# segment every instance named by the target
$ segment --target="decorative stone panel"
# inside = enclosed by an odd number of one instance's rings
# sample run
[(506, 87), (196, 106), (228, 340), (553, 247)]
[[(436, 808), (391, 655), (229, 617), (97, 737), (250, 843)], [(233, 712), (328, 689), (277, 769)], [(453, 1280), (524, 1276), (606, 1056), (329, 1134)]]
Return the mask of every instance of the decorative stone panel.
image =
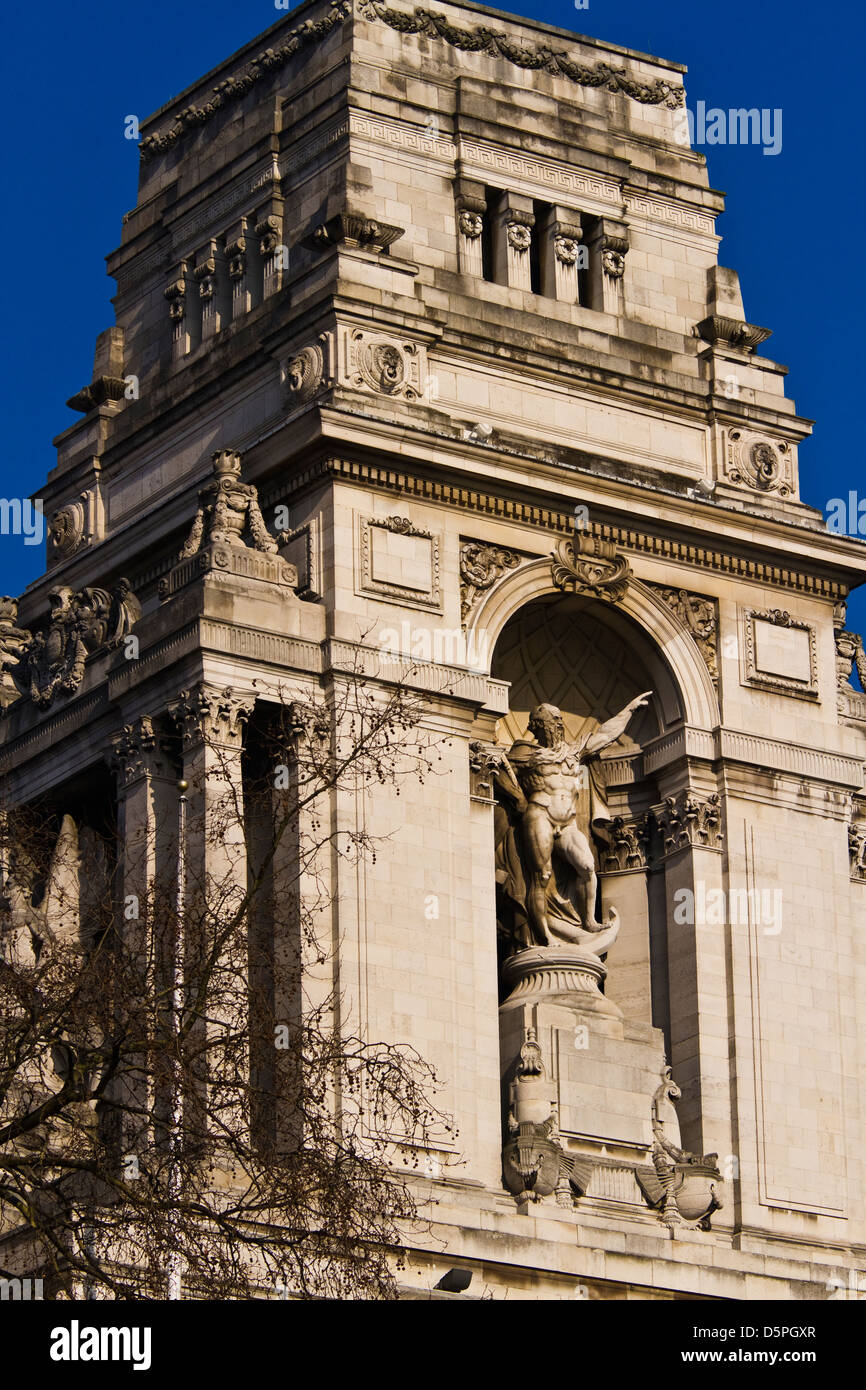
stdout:
[(407, 518), (395, 515), (387, 517), (360, 517), (358, 524), (358, 563), (356, 593), (371, 595), (415, 607), (441, 611), (442, 601), (440, 571), (440, 537), (422, 528), (417, 527)]
[(768, 610), (746, 610), (744, 616), (743, 684), (812, 700), (819, 700), (816, 632), (809, 624), (796, 620), (785, 610), (772, 609)]
[(725, 475), (727, 480), (758, 491), (777, 494), (783, 498), (795, 492), (793, 461), (790, 446), (786, 441), (774, 440), (748, 430), (734, 429), (727, 433)]

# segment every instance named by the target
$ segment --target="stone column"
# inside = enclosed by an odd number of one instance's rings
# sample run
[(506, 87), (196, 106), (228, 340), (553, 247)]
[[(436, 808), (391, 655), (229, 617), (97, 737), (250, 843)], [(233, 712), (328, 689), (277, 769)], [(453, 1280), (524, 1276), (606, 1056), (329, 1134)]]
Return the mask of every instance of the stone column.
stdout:
[[(141, 1028), (142, 1036), (152, 1037), (159, 1020), (150, 1011), (155, 1001), (167, 993), (174, 942), (174, 893), (177, 858), (177, 775), (164, 737), (147, 714), (126, 725), (112, 743), (113, 765), (116, 770), (119, 856), (118, 869), (118, 921), (131, 968), (138, 967), (144, 1011), (141, 1019), (132, 1024)], [(121, 1100), (141, 1113), (122, 1116), (119, 1139), (124, 1156), (149, 1147), (159, 1137), (142, 1117), (167, 1121), (171, 1097), (155, 1083), (153, 1067), (143, 1055), (136, 1079), (128, 1078)]]
[(262, 294), (263, 300), (281, 289), (286, 268), (283, 263), (284, 257), (281, 247), (282, 219), (278, 214), (272, 212), (262, 216), (255, 224), (255, 233), (259, 240), (259, 249), (262, 265)]
[[(247, 860), (241, 761), (244, 725), (255, 703), (252, 695), (238, 696), (230, 689), (221, 690), (203, 683), (185, 692), (169, 708), (182, 736), (184, 778), (188, 784), (188, 806), (185, 857), (183, 957), (185, 988), (189, 997), (204, 972), (209, 973), (202, 1018), (194, 1027), (190, 1042), (193, 1050), (212, 1042), (219, 1044), (208, 1053), (186, 1105), (186, 1120), (194, 1128), (203, 1122), (200, 1107), (227, 1104), (230, 1113), (222, 1119), (246, 1123), (246, 1100), (235, 1114), (239, 1085), (249, 1073), (248, 989), (246, 947)], [(220, 1092), (220, 1070), (227, 1062), (231, 1092)], [(234, 1032), (244, 1041), (226, 1050), (226, 1039)]]
[(603, 312), (618, 315), (624, 313), (623, 279), (625, 267), (625, 257), (629, 249), (628, 228), (626, 224), (604, 217), (599, 219), (589, 246), (590, 298), (590, 307)]
[(209, 341), (224, 327), (227, 317), (226, 295), (223, 282), (225, 269), (224, 257), (218, 248), (216, 242), (212, 240), (205, 249), (198, 254), (194, 275), (201, 303), (201, 343)]
[(697, 1147), (711, 1135), (714, 1149), (730, 1144), (730, 1106), (726, 1086), (713, 1083), (728, 1080), (726, 999), (727, 995), (726, 925), (720, 800), (718, 794), (683, 789), (652, 809), (659, 834), (656, 853), (664, 865), (667, 929), (671, 1064), (684, 1093), (679, 1115), (690, 1145)]
[(501, 207), (497, 215), (497, 224), (494, 244), (495, 280), (512, 288), (531, 291), (531, 264), (530, 249), (535, 218), (532, 209), (532, 200), (508, 194), (503, 198)]
[(485, 200), (481, 197), (463, 194), (458, 196), (456, 202), (457, 212), (459, 264), (461, 273), (478, 277), (483, 276), (483, 258), (482, 245), (483, 221), (486, 210)]
[(172, 361), (178, 361), (188, 354), (191, 348), (191, 340), (187, 316), (188, 268), (186, 262), (181, 262), (175, 277), (164, 290), (164, 296), (168, 302), (172, 333)]
[(231, 319), (234, 321), (246, 314), (252, 306), (251, 286), (248, 271), (247, 252), (246, 219), (242, 218), (236, 228), (228, 235), (226, 243), (226, 253), (229, 279), (231, 287)]
[(543, 295), (569, 303), (579, 303), (579, 285), (578, 272), (581, 260), (586, 258), (586, 249), (581, 247), (582, 231), (579, 214), (554, 206), (540, 230), (541, 264), (541, 286)]
[(609, 962), (609, 974), (605, 992), (621, 1009), (626, 1018), (653, 1024), (649, 908), (647, 878), (647, 835), (645, 817), (628, 820), (616, 816), (611, 827), (611, 843), (606, 855), (602, 856), (601, 884), (603, 915), (612, 907), (616, 907), (621, 923), (620, 932)]

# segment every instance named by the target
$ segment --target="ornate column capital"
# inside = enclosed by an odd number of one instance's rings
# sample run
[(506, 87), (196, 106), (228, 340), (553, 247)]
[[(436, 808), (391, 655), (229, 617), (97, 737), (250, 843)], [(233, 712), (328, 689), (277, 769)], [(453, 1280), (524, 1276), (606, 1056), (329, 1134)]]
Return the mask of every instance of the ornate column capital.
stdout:
[(116, 771), (119, 791), (125, 791), (144, 778), (151, 776), (171, 777), (172, 771), (166, 739), (154, 728), (152, 716), (146, 714), (123, 726), (121, 732), (111, 738), (111, 765)]
[(181, 691), (178, 699), (169, 706), (169, 713), (179, 727), (185, 752), (199, 745), (211, 744), (239, 750), (242, 746), (243, 728), (253, 709), (255, 702), (254, 695), (236, 696), (230, 686), (221, 691), (202, 684), (188, 690)]
[(614, 817), (609, 826), (609, 845), (602, 857), (602, 871), (606, 873), (621, 873), (635, 871), (645, 871), (648, 867), (648, 855), (649, 829), (646, 814), (628, 819), (621, 816)]
[(676, 795), (666, 798), (661, 806), (652, 808), (653, 818), (662, 838), (661, 857), (665, 858), (685, 848), (695, 847), (722, 850), (723, 843), (721, 799), (718, 793), (703, 795), (684, 789)]

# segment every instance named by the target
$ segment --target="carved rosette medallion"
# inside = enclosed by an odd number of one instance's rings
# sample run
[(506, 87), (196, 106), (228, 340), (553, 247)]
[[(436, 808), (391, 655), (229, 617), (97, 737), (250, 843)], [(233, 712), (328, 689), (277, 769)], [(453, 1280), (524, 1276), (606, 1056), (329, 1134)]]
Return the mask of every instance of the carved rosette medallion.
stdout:
[(585, 533), (576, 532), (574, 541), (561, 539), (552, 553), (552, 578), (555, 585), (566, 592), (582, 593), (613, 603), (621, 601), (628, 589), (632, 572), (627, 559), (618, 552), (614, 544)]
[(508, 245), (519, 254), (527, 253), (531, 243), (531, 228), (523, 222), (509, 221), (506, 225), (506, 233)]
[(696, 643), (706, 664), (714, 685), (718, 689), (719, 676), (717, 659), (718, 631), (717, 609), (715, 600), (686, 590), (657, 584), (648, 584), (649, 588), (660, 597), (688, 631)]
[(483, 228), (483, 218), (479, 213), (466, 209), (459, 211), (458, 224), (461, 234), (471, 240), (480, 238)]
[(422, 393), (422, 373), (421, 354), (417, 344), (385, 338), (357, 329), (350, 334), (348, 346), (349, 383), (356, 388), (409, 400), (418, 399)]
[(321, 344), (312, 344), (301, 349), (286, 362), (283, 372), (283, 378), (290, 404), (294, 405), (303, 403), (312, 398), (323, 384), (324, 372), (324, 356)]
[(791, 449), (786, 441), (772, 440), (745, 430), (734, 429), (728, 433), (726, 478), (731, 481), (762, 492), (777, 493), (781, 498), (791, 495), (794, 489)]
[(84, 544), (86, 527), (86, 515), (84, 503), (80, 501), (72, 501), (59, 509), (51, 519), (48, 532), (50, 560), (59, 562), (72, 556)]
[(461, 617), (464, 625), (480, 594), (490, 589), (506, 571), (518, 567), (521, 557), (510, 550), (481, 542), (462, 542), (460, 549)]
[(559, 262), (567, 266), (573, 266), (577, 262), (579, 250), (579, 240), (574, 236), (559, 234), (554, 236), (554, 255)]

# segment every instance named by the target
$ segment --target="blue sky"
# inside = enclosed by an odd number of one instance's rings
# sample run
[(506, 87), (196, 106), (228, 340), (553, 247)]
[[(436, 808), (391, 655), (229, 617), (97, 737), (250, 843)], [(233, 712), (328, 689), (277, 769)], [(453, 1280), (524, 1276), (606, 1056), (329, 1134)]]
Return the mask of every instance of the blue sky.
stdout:
[[(766, 157), (758, 146), (706, 147), (712, 186), (727, 193), (729, 210), (720, 221), (722, 263), (739, 270), (748, 320), (774, 329), (764, 353), (789, 366), (788, 388), (801, 414), (817, 420), (815, 435), (800, 449), (802, 496), (819, 509), (853, 489), (866, 498), (859, 415), (863, 370), (860, 246), (864, 194), (860, 170), (864, 21), (862, 8), (827, 0), (820, 7), (777, 0), (729, 0), (720, 6), (690, 0), (593, 0), (582, 10), (569, 0), (514, 0), (514, 12), (687, 64), (688, 106), (782, 108), (782, 152)], [(23, 496), (38, 485), (55, 462), (50, 439), (78, 418), (64, 401), (89, 381), (95, 335), (114, 321), (103, 257), (119, 243), (122, 215), (136, 200), (137, 146), (124, 138), (124, 116), (146, 115), (284, 14), (265, 0), (150, 1), (145, 6), (90, 0), (82, 7), (49, 3), (9, 6), (4, 15), (3, 87), (5, 99), (5, 461), (2, 496)], [(16, 594), (43, 569), (43, 548), (0, 536), (0, 591)], [(866, 591), (851, 601), (848, 624), (866, 632)]]

